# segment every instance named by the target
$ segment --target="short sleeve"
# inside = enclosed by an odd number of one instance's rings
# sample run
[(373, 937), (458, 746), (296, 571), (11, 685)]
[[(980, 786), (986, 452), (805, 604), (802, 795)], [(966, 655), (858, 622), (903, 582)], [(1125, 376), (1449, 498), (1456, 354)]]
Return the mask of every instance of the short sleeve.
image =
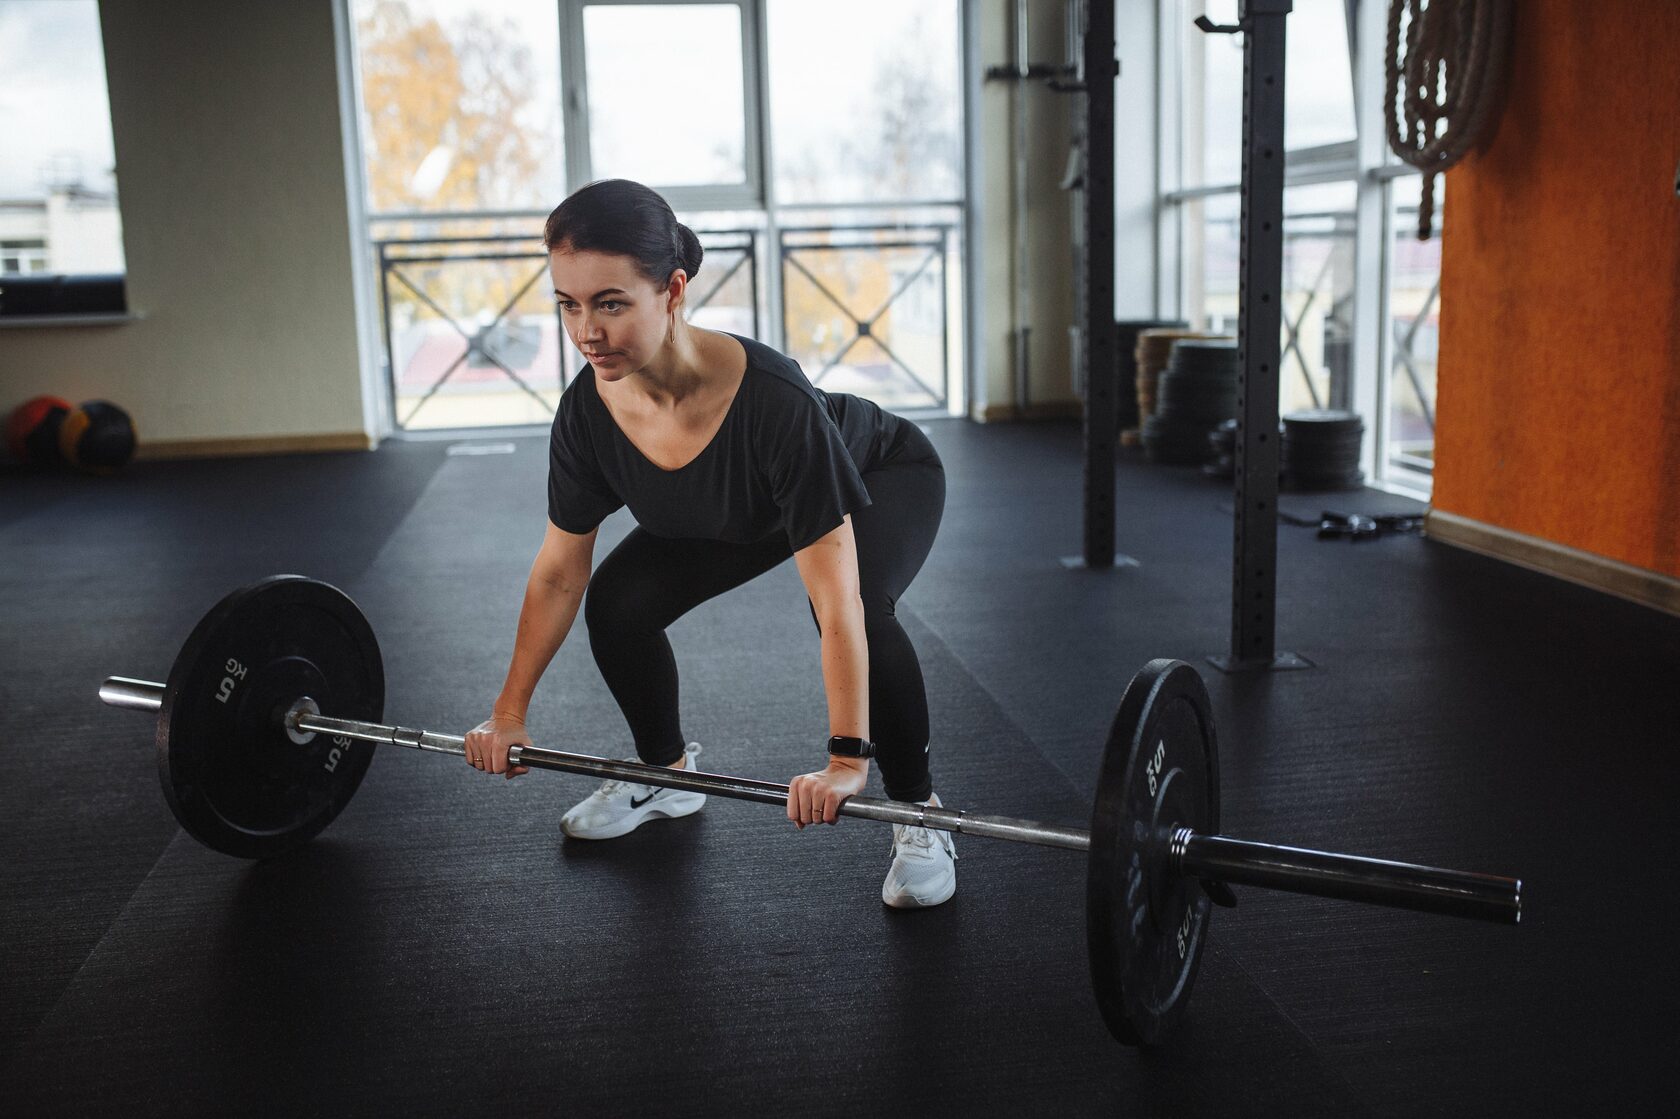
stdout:
[(842, 524), (845, 516), (868, 506), (872, 501), (835, 423), (824, 408), (804, 394), (799, 394), (798, 408), (778, 432), (767, 469), (773, 498), (781, 513), (790, 548), (797, 553)]
[(624, 504), (604, 479), (596, 454), (586, 412), (586, 395), (594, 390), (586, 375), (573, 382), (562, 395), (551, 431), (548, 489), (548, 513), (550, 521), (565, 532), (581, 535), (594, 530), (604, 518)]

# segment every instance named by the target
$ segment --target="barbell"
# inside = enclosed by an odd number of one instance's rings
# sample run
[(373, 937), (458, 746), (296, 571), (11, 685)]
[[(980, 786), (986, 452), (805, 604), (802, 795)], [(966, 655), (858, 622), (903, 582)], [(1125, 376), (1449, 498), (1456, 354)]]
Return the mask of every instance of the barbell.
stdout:
[[(1086, 940), (1097, 1002), (1110, 1032), (1125, 1044), (1161, 1042), (1184, 1013), (1206, 943), (1212, 904), (1235, 905), (1232, 883), (1513, 924), (1521, 919), (1521, 881), (1509, 878), (1242, 840), (1219, 834), (1219, 787), (1215, 728), (1206, 687), (1194, 667), (1163, 658), (1147, 664), (1128, 685), (1107, 739), (1090, 829), (858, 796), (843, 802), (840, 815), (1088, 852)], [(211, 849), (247, 858), (274, 858), (304, 843), (325, 828), (352, 798), (380, 745), (464, 756), (463, 737), (383, 724), (384, 676), (380, 648), (367, 620), (349, 597), (331, 585), (294, 575), (278, 575), (228, 593), (193, 629), (163, 683), (112, 676), (100, 688), (100, 699), (113, 706), (157, 712), (157, 759), (165, 798), (184, 829)], [(513, 747), (509, 764), (622, 780), (785, 806), (788, 785), (615, 760), (530, 746)]]

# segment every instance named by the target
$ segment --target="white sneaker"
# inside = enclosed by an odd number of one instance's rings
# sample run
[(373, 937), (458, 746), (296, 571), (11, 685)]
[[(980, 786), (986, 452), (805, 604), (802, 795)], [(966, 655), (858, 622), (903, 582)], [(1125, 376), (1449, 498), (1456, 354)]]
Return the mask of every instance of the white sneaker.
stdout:
[[(609, 839), (627, 834), (648, 819), (660, 817), (672, 818), (685, 816), (700, 810), (706, 799), (705, 794), (613, 779), (608, 779), (594, 792), (563, 815), (560, 822), (562, 832), (568, 836), (581, 839)], [(685, 749), (685, 770), (697, 770), (696, 761), (701, 751), (700, 743), (690, 742)]]
[[(905, 825), (894, 825), (892, 852), (894, 859), (882, 887), (882, 900), (886, 905), (897, 908), (915, 908), (935, 906), (948, 900), (955, 894), (956, 882), (954, 841), (947, 831)], [(941, 806), (935, 795), (927, 804)]]

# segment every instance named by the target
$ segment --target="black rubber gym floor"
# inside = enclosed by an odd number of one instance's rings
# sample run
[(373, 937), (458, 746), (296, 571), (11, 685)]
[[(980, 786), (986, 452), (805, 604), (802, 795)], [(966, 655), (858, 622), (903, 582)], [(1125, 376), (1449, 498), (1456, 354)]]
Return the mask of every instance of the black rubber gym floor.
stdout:
[[(0, 1111), (9, 1114), (832, 1114), (858, 1107), (889, 1114), (1667, 1114), (1680, 1028), (1669, 884), (1680, 861), (1668, 822), (1680, 775), (1680, 620), (1412, 536), (1321, 543), (1308, 528), (1280, 527), (1279, 645), (1317, 662), (1310, 672), (1225, 678), (1202, 661), (1229, 646), (1229, 492), (1189, 471), (1122, 464), (1120, 547), (1142, 565), (1101, 575), (1060, 566), (1080, 546), (1078, 430), (931, 423), (951, 479), (941, 541), (900, 609), (924, 659), (935, 723), (935, 774), (947, 804), (1084, 825), (1103, 739), (1126, 680), (1150, 657), (1179, 656), (1203, 667), (1220, 721), (1225, 830), (1235, 835), (1523, 876), (1526, 916), (1517, 929), (1241, 888), (1239, 909), (1219, 912), (1184, 1028), (1158, 1052), (1120, 1048), (1101, 1025), (1084, 969), (1083, 857), (960, 837), (960, 893), (947, 907), (905, 915), (880, 906), (891, 829), (858, 820), (798, 834), (768, 807), (714, 799), (701, 814), (602, 843), (561, 842), (556, 819), (592, 783), (541, 772), (510, 784), (441, 757), (381, 756), (345, 814), (299, 855), (254, 865), (209, 852), (178, 831), (157, 789), (150, 717), (99, 706), (97, 682), (112, 673), (160, 678), (201, 613), (236, 584), (288, 569), (335, 582), (359, 601), (385, 648), (388, 721), (458, 732), (479, 719), (502, 679), (526, 569), (543, 527), (543, 443), (518, 439), (513, 455), (446, 456), (443, 443), (390, 443), (375, 454), (143, 465), (107, 481), (0, 475), (0, 737), (9, 776), (0, 787), (0, 927), (7, 949), (0, 995)], [(686, 725), (709, 769), (783, 781), (815, 763), (825, 728), (815, 635), (791, 564), (679, 622)], [(581, 639), (563, 648), (532, 709), (539, 742), (620, 757), (631, 749)], [(1409, 503), (1372, 492), (1289, 501), (1296, 512), (1388, 510)], [(620, 514), (604, 530), (603, 550), (628, 527)]]

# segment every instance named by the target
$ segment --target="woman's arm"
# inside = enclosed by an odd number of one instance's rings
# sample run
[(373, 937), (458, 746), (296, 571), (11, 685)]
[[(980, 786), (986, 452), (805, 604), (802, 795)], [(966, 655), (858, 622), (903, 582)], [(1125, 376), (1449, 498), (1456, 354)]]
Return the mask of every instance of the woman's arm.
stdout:
[[(868, 685), (868, 652), (851, 517), (847, 516), (841, 525), (798, 552), (794, 557), (821, 631), (821, 659), (829, 716), (830, 735), (869, 738)], [(787, 816), (797, 824), (821, 822), (835, 823), (840, 802), (861, 790), (867, 778), (869, 761), (862, 758), (828, 757), (826, 769), (797, 777), (791, 784)]]
[(531, 570), (517, 627), (514, 652), (504, 685), (494, 707), (495, 715), (505, 714), (523, 720), (538, 681), (564, 641), (574, 621), (591, 574), (593, 550), (598, 529), (583, 535), (567, 533), (550, 522)]
[[(468, 735), (468, 761), (480, 756), (485, 772), (505, 773), (508, 749), (517, 742), (530, 742), (522, 730), (534, 689), (563, 642), (575, 620), (591, 574), (596, 529), (582, 535), (568, 533), (550, 523), (531, 570), (517, 626), (514, 649), (505, 682), (493, 706), (492, 717)], [(508, 776), (517, 776), (527, 770), (519, 766)]]

